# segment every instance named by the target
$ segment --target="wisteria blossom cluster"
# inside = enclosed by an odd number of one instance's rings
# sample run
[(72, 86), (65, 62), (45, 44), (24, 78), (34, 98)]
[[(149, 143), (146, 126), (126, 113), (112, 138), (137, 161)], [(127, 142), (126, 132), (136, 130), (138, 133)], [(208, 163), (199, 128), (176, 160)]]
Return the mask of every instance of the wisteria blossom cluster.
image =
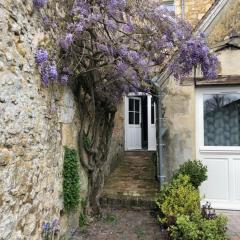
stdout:
[(35, 55), (35, 60), (37, 65), (39, 66), (40, 70), (42, 83), (45, 85), (48, 85), (50, 80), (54, 81), (57, 80), (58, 76), (58, 73), (56, 65), (53, 63), (49, 62), (49, 56), (47, 51), (43, 49), (39, 48), (41, 49), (38, 49)]
[[(162, 7), (150, 1), (105, 0), (97, 0), (93, 1), (81, 0), (75, 0), (68, 14), (64, 20), (64, 29), (59, 37), (57, 48), (58, 48), (61, 60), (58, 66), (58, 74), (56, 71), (56, 65), (51, 65), (47, 57), (48, 54), (43, 49), (39, 49), (36, 55), (36, 63), (39, 65), (43, 83), (47, 85), (51, 79), (54, 80), (58, 77), (61, 82), (67, 82), (70, 76), (79, 81), (87, 76), (91, 79), (97, 99), (114, 103), (118, 102), (123, 93), (127, 93), (130, 91), (149, 91), (150, 86), (149, 83), (154, 76), (159, 75), (168, 65), (176, 78), (179, 79), (190, 74), (193, 68), (200, 65), (203, 75), (207, 78), (212, 78), (216, 76), (217, 60), (215, 56), (211, 55), (203, 36), (193, 36), (191, 26)], [(38, 8), (43, 7), (47, 0), (34, 0), (34, 5)]]

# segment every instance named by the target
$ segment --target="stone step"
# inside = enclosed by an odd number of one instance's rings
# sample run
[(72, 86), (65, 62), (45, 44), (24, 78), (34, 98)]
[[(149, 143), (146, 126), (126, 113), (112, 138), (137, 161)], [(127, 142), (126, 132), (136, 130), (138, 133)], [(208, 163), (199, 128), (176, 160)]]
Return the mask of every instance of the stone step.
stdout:
[(156, 208), (155, 199), (150, 197), (134, 196), (127, 196), (115, 195), (117, 196), (111, 195), (113, 196), (105, 195), (104, 197), (104, 195), (100, 197), (100, 203), (103, 208), (106, 207), (118, 209), (124, 208), (129, 209), (145, 209), (147, 210)]
[(100, 198), (100, 202), (102, 207), (125, 208), (135, 209), (136, 208), (150, 209), (155, 207), (155, 198), (159, 188), (159, 183), (155, 179), (155, 170), (154, 161), (152, 160), (152, 156), (153, 152), (139, 151), (127, 151), (124, 158), (117, 168), (110, 176), (107, 180), (104, 187)]

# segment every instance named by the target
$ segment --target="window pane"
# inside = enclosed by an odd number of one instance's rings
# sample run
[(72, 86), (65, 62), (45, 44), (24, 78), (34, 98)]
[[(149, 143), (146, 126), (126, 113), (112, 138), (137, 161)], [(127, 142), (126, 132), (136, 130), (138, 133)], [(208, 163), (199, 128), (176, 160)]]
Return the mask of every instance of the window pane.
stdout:
[(175, 12), (175, 10), (174, 1), (168, 0), (170, 1), (166, 1), (163, 3), (163, 7), (169, 11), (170, 12)]
[(135, 112), (135, 124), (140, 124), (140, 116), (139, 112)]
[(155, 105), (153, 99), (151, 99), (151, 124), (155, 124)]
[(134, 124), (134, 112), (129, 112), (129, 124)]
[(134, 99), (129, 99), (129, 111), (134, 111)]
[(240, 104), (240, 94), (218, 94), (214, 95), (204, 95), (204, 146), (240, 146), (240, 112), (239, 108)]
[(140, 104), (140, 100), (135, 99), (135, 111), (139, 112)]

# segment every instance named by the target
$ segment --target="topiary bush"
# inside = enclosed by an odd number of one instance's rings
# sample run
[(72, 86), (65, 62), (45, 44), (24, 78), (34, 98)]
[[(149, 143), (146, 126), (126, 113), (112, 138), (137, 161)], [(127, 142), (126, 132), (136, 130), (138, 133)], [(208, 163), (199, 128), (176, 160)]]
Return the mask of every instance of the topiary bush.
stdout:
[(180, 166), (177, 172), (175, 173), (174, 178), (177, 178), (180, 174), (184, 175), (188, 175), (190, 177), (190, 181), (192, 185), (196, 188), (198, 188), (201, 184), (203, 182), (206, 180), (207, 180), (207, 167), (203, 165), (201, 161), (195, 160), (192, 161), (190, 160), (181, 165)]
[(184, 215), (188, 215), (190, 216), (194, 214), (200, 214), (201, 211), (200, 206), (200, 199), (199, 192), (196, 188), (191, 185), (189, 176), (180, 174), (179, 176), (175, 178), (172, 182), (163, 186), (157, 198), (156, 203), (159, 209), (159, 221), (164, 225), (170, 225), (174, 224), (178, 216)]
[(70, 211), (75, 209), (79, 206), (80, 200), (80, 185), (79, 180), (80, 182), (79, 171), (79, 161), (77, 153), (77, 151), (68, 147), (65, 147), (64, 161), (63, 168), (63, 193), (64, 207), (66, 211)]

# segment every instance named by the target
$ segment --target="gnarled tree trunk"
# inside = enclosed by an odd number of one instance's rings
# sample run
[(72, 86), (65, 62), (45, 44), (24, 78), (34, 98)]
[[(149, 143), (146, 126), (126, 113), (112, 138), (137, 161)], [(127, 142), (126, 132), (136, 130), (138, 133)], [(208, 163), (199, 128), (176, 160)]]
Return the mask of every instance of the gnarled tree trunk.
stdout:
[(101, 99), (96, 99), (94, 88), (94, 83), (91, 74), (90, 76), (74, 86), (74, 92), (79, 106), (81, 126), (79, 133), (79, 146), (80, 160), (88, 175), (88, 193), (86, 201), (87, 205), (86, 210), (87, 214), (96, 215), (100, 214), (99, 194), (104, 182), (104, 178), (107, 158), (111, 140), (114, 124), (114, 120), (116, 109), (112, 107)]

